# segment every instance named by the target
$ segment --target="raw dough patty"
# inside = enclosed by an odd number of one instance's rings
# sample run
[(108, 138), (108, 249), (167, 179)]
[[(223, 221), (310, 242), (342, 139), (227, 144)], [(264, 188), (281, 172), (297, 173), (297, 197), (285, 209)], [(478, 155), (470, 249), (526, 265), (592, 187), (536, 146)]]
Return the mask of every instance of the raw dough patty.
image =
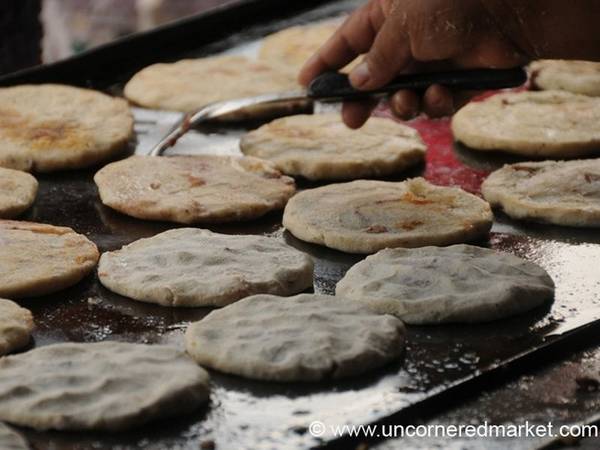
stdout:
[(7, 219), (14, 218), (22, 213), (30, 207), (33, 203), (37, 194), (38, 182), (34, 177), (27, 173), (10, 169), (0, 168), (0, 218)]
[(34, 327), (33, 317), (30, 311), (9, 300), (0, 299), (0, 357), (23, 347), (29, 343), (32, 331)]
[(600, 159), (589, 159), (587, 160), (528, 162), (507, 165), (491, 174), (482, 185), (482, 193), (492, 206), (502, 207), (507, 214), (513, 218), (547, 222), (559, 225), (583, 227), (600, 227)]
[(457, 112), (452, 120), (452, 128), (455, 138), (474, 150), (491, 151), (499, 150), (530, 157), (544, 157), (555, 158), (580, 156), (600, 151), (600, 99), (558, 91), (542, 91), (499, 94), (480, 102), (472, 102)]
[(372, 118), (359, 130), (351, 130), (344, 125), (338, 112), (315, 115), (299, 115), (278, 119), (247, 134), (241, 140), (240, 147), (244, 154), (270, 160), (284, 173), (295, 176), (300, 175), (312, 180), (336, 180), (388, 175), (405, 169), (423, 161), (426, 147), (416, 130), (388, 119)]
[(219, 234), (199, 229), (185, 228), (165, 232), (150, 238), (137, 241), (114, 252), (105, 253), (101, 256), (98, 272), (101, 283), (114, 292), (139, 300), (169, 306), (223, 306), (250, 295), (261, 293), (288, 295), (297, 293), (312, 286), (313, 274), (313, 261), (309, 256), (273, 238), (249, 235), (244, 236)]
[(44, 84), (46, 85), (24, 85), (0, 89), (0, 166), (22, 170), (44, 172), (88, 167), (107, 160), (126, 149), (129, 140), (133, 135), (133, 117), (125, 100), (111, 97), (96, 91), (61, 85)]
[(335, 184), (301, 192), (291, 199), (285, 209), (283, 223), (287, 230), (299, 239), (351, 253), (372, 253), (387, 247), (416, 247), (430, 245), (445, 245), (475, 240), (487, 236), (493, 219), (489, 205), (479, 198), (460, 189), (434, 186), (420, 177), (403, 182), (391, 182), (360, 180), (347, 183)]
[(39, 296), (59, 291), (75, 284), (94, 269), (99, 257), (97, 247), (84, 236), (76, 233), (70, 228), (35, 223), (0, 220), (0, 296), (12, 298)]
[(255, 379), (278, 381), (312, 381), (353, 376), (381, 366), (400, 356), (404, 348), (405, 330), (401, 321), (395, 317), (373, 313), (357, 303), (331, 296), (302, 294), (292, 297), (278, 297), (270, 295), (256, 295), (209, 314), (203, 320), (191, 324), (186, 333), (186, 350), (199, 364), (228, 373)]
[(102, 202), (106, 205), (120, 212), (140, 219), (163, 220), (184, 223), (198, 223), (240, 221), (257, 218), (273, 210), (281, 209), (295, 192), (294, 180), (282, 175), (272, 164), (255, 158), (208, 155), (163, 157), (135, 156), (105, 166), (94, 177)]
[(19, 355), (0, 358), (0, 419), (17, 425), (30, 427), (40, 430), (52, 429), (65, 430), (119, 430), (134, 427), (156, 419), (191, 412), (207, 401), (209, 393), (209, 375), (181, 351), (168, 346), (135, 344), (114, 342), (79, 344), (69, 343), (44, 346)]
[(336, 295), (364, 303), (376, 312), (396, 315), (408, 324), (434, 324), (446, 322), (485, 322), (521, 313), (540, 305), (553, 297), (554, 283), (545, 270), (535, 264), (509, 254), (467, 245), (455, 245), (448, 247), (427, 247), (416, 249), (385, 249), (353, 266), (336, 286)]
[[(194, 112), (206, 105), (214, 102), (298, 89), (296, 75), (278, 66), (265, 61), (253, 61), (243, 56), (221, 55), (204, 58), (183, 60), (169, 64), (154, 64), (137, 73), (125, 86), (124, 93), (129, 100), (143, 107), (186, 112)], [(274, 111), (282, 109), (281, 106), (265, 105), (248, 109), (241, 112), (228, 115), (227, 119), (238, 120), (272, 115)], [(283, 107), (292, 111), (305, 105), (300, 104)]]
[(562, 90), (578, 94), (593, 96), (600, 96), (600, 62), (569, 60), (539, 60), (531, 63), (529, 69), (533, 84), (536, 88), (546, 90)]

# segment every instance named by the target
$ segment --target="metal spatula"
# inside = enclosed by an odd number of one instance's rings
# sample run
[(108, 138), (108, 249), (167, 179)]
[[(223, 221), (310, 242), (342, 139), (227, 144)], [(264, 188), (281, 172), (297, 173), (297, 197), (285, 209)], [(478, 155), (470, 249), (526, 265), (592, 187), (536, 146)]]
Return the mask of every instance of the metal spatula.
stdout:
[(498, 89), (518, 86), (524, 83), (527, 78), (526, 72), (521, 68), (512, 69), (483, 69), (425, 73), (402, 75), (386, 86), (372, 91), (360, 91), (353, 88), (350, 83), (347, 75), (333, 72), (322, 74), (313, 81), (308, 88), (295, 91), (283, 92), (217, 102), (207, 105), (195, 113), (186, 115), (166, 136), (151, 149), (149, 156), (160, 156), (167, 149), (172, 146), (190, 129), (203, 122), (250, 107), (259, 105), (276, 104), (306, 100), (311, 100), (323, 102), (338, 102), (385, 96), (402, 89), (423, 90), (434, 84), (439, 84), (457, 90), (477, 90)]

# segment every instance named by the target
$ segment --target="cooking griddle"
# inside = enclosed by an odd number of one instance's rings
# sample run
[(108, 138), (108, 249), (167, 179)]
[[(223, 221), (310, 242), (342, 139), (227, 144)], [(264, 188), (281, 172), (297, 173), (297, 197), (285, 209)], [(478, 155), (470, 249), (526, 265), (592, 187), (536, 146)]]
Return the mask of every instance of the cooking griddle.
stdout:
[[(597, 231), (515, 222), (498, 212), (489, 240), (481, 245), (513, 253), (544, 266), (557, 285), (555, 302), (516, 317), (484, 324), (408, 327), (408, 346), (402, 360), (360, 378), (312, 384), (283, 384), (253, 381), (212, 371), (211, 404), (194, 414), (156, 422), (126, 433), (76, 433), (23, 431), (35, 447), (61, 449), (117, 448), (121, 449), (162, 448), (195, 449), (215, 443), (217, 449), (266, 449), (307, 448), (323, 444), (351, 449), (347, 441), (336, 441), (327, 433), (318, 440), (307, 431), (310, 423), (317, 420), (328, 425), (411, 422), (422, 406), (434, 411), (444, 409), (449, 401), (463, 395), (475, 395), (505, 369), (521, 368), (521, 361), (536, 365), (558, 354), (550, 344), (559, 344), (564, 351), (598, 336), (600, 312), (600, 235)], [(94, 273), (75, 286), (54, 295), (19, 302), (33, 311), (37, 326), (34, 336), (34, 346), (66, 341), (85, 342), (112, 340), (145, 343), (166, 343), (182, 347), (185, 326), (211, 312), (208, 308), (180, 309), (162, 307), (130, 300), (103, 289)], [(130, 64), (117, 73), (112, 66), (98, 73), (86, 68), (86, 78), (78, 78), (66, 68), (82, 64), (80, 59), (23, 73), (0, 80), (3, 85), (27, 81), (62, 81), (120, 92), (128, 70), (159, 60), (172, 60), (226, 50), (246, 53), (256, 48), (255, 39), (287, 26), (333, 16), (353, 8), (358, 2), (297, 2), (249, 1), (235, 7), (200, 16), (141, 37), (148, 42), (159, 42), (160, 33), (183, 38), (185, 30), (194, 30), (204, 24), (208, 30), (216, 29), (215, 16), (236, 33), (218, 42), (203, 41), (194, 49), (183, 47), (179, 53), (173, 53), (169, 45), (154, 47), (154, 61), (142, 55), (136, 64), (130, 52), (142, 45), (134, 39), (108, 46), (118, 59), (128, 55)], [(134, 241), (178, 226), (174, 224), (136, 220), (118, 213), (102, 205), (92, 179), (96, 170), (37, 175), (41, 185), (36, 203), (22, 219), (71, 227), (93, 240), (104, 253)], [(482, 155), (453, 143), (448, 120), (417, 119), (407, 123), (419, 130), (429, 147), (425, 164), (392, 178), (396, 180), (422, 175), (435, 184), (458, 186), (477, 194), (481, 183), (488, 173), (511, 159), (499, 154)], [(314, 292), (333, 294), (335, 285), (348, 268), (363, 258), (299, 241), (282, 229), (280, 211), (251, 222), (210, 226), (213, 231), (234, 234), (263, 234), (285, 241), (315, 258)], [(237, 141), (242, 133), (260, 124), (231, 127), (207, 125), (186, 135), (168, 154), (210, 153), (238, 154)], [(128, 151), (143, 153), (149, 144), (178, 118), (178, 114), (135, 109), (137, 138)], [(82, 61), (100, 68), (104, 65), (102, 48), (97, 60), (85, 54)], [(315, 183), (298, 180), (299, 189), (315, 187)], [(383, 106), (375, 114), (390, 117), (389, 111)]]

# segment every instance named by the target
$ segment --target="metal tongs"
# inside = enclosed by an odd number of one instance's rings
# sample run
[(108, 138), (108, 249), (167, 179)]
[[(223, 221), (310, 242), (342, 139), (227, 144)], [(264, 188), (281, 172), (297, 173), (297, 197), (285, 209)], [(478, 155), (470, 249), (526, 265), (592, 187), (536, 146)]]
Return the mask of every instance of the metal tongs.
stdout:
[(512, 69), (482, 69), (424, 73), (402, 75), (384, 87), (371, 91), (360, 91), (353, 88), (350, 83), (347, 75), (334, 72), (324, 73), (313, 80), (307, 89), (268, 94), (252, 97), (221, 101), (209, 104), (192, 114), (185, 115), (165, 137), (151, 149), (149, 156), (161, 156), (165, 150), (174, 145), (180, 137), (199, 124), (246, 108), (259, 105), (276, 104), (310, 100), (330, 103), (371, 98), (380, 98), (403, 89), (422, 91), (434, 84), (439, 84), (457, 90), (482, 90), (508, 88), (522, 85), (527, 80), (527, 75), (524, 69), (519, 67)]

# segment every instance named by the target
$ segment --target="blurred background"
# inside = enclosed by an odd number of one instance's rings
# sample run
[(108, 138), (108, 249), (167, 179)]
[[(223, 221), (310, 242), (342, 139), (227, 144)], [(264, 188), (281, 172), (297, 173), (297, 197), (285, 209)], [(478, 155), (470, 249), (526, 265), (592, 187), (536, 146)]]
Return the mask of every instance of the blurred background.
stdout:
[(0, 0), (0, 73), (6, 73), (42, 63), (54, 62), (80, 52), (129, 34), (149, 29), (224, 4), (233, 3), (240, 0)]

